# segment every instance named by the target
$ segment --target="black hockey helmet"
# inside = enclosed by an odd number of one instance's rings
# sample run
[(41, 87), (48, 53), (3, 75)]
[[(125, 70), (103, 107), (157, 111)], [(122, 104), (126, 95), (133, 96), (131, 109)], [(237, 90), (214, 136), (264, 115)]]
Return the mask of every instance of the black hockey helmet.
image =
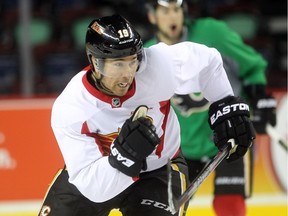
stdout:
[(139, 34), (131, 25), (126, 19), (119, 15), (113, 15), (95, 19), (89, 24), (86, 34), (86, 51), (88, 58), (91, 64), (91, 56), (93, 56), (97, 59), (115, 58), (124, 57), (131, 55), (136, 54), (138, 55), (138, 59), (141, 61), (143, 49), (143, 43)]

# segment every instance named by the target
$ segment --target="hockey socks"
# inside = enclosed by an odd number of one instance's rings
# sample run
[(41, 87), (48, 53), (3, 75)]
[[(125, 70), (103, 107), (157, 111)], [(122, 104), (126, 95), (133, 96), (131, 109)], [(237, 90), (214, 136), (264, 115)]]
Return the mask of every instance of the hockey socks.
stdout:
[(217, 216), (245, 216), (246, 214), (246, 207), (244, 198), (240, 195), (215, 195), (213, 202), (213, 207), (215, 212)]

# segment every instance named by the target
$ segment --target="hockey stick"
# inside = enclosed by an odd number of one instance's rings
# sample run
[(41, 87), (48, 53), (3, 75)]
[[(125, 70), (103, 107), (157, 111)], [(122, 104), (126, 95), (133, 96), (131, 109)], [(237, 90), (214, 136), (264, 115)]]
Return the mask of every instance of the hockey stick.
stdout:
[(271, 138), (277, 141), (284, 149), (284, 151), (285, 149), (287, 153), (288, 151), (288, 146), (286, 141), (285, 143), (285, 141), (273, 126), (269, 124), (267, 124), (266, 127), (266, 131), (267, 133), (270, 137)]
[(148, 109), (148, 107), (144, 105), (140, 105), (140, 106), (136, 108), (133, 114), (132, 121), (134, 121), (141, 117), (146, 117)]
[(172, 214), (175, 214), (183, 204), (190, 200), (190, 199), (196, 191), (200, 186), (215, 169), (220, 163), (223, 159), (228, 158), (236, 150), (237, 146), (234, 139), (229, 139), (228, 142), (232, 145), (227, 145), (224, 149), (223, 151), (219, 151), (212, 160), (208, 163), (187, 188), (187, 189), (180, 197), (176, 198), (173, 197), (172, 186), (172, 184), (171, 163), (169, 159), (167, 169), (168, 175), (168, 203)]

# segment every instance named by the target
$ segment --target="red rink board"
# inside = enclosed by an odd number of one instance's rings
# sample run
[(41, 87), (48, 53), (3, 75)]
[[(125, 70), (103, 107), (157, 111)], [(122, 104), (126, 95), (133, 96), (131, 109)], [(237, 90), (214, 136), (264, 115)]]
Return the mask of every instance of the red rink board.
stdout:
[(51, 109), (54, 99), (23, 99), (21, 100), (0, 100), (0, 200), (40, 199), (44, 197), (49, 184), (58, 168), (63, 167), (63, 160), (50, 126), (50, 117)]

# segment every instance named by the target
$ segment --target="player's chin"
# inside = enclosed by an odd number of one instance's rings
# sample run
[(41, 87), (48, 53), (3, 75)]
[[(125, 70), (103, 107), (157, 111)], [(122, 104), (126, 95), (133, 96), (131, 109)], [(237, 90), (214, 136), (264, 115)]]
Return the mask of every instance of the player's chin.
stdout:
[(115, 91), (113, 91), (116, 96), (123, 96), (127, 94), (129, 87), (121, 88), (122, 87), (118, 87), (113, 90)]
[(178, 40), (180, 38), (181, 34), (180, 32), (176, 31), (170, 31), (169, 34), (170, 39), (173, 40)]

